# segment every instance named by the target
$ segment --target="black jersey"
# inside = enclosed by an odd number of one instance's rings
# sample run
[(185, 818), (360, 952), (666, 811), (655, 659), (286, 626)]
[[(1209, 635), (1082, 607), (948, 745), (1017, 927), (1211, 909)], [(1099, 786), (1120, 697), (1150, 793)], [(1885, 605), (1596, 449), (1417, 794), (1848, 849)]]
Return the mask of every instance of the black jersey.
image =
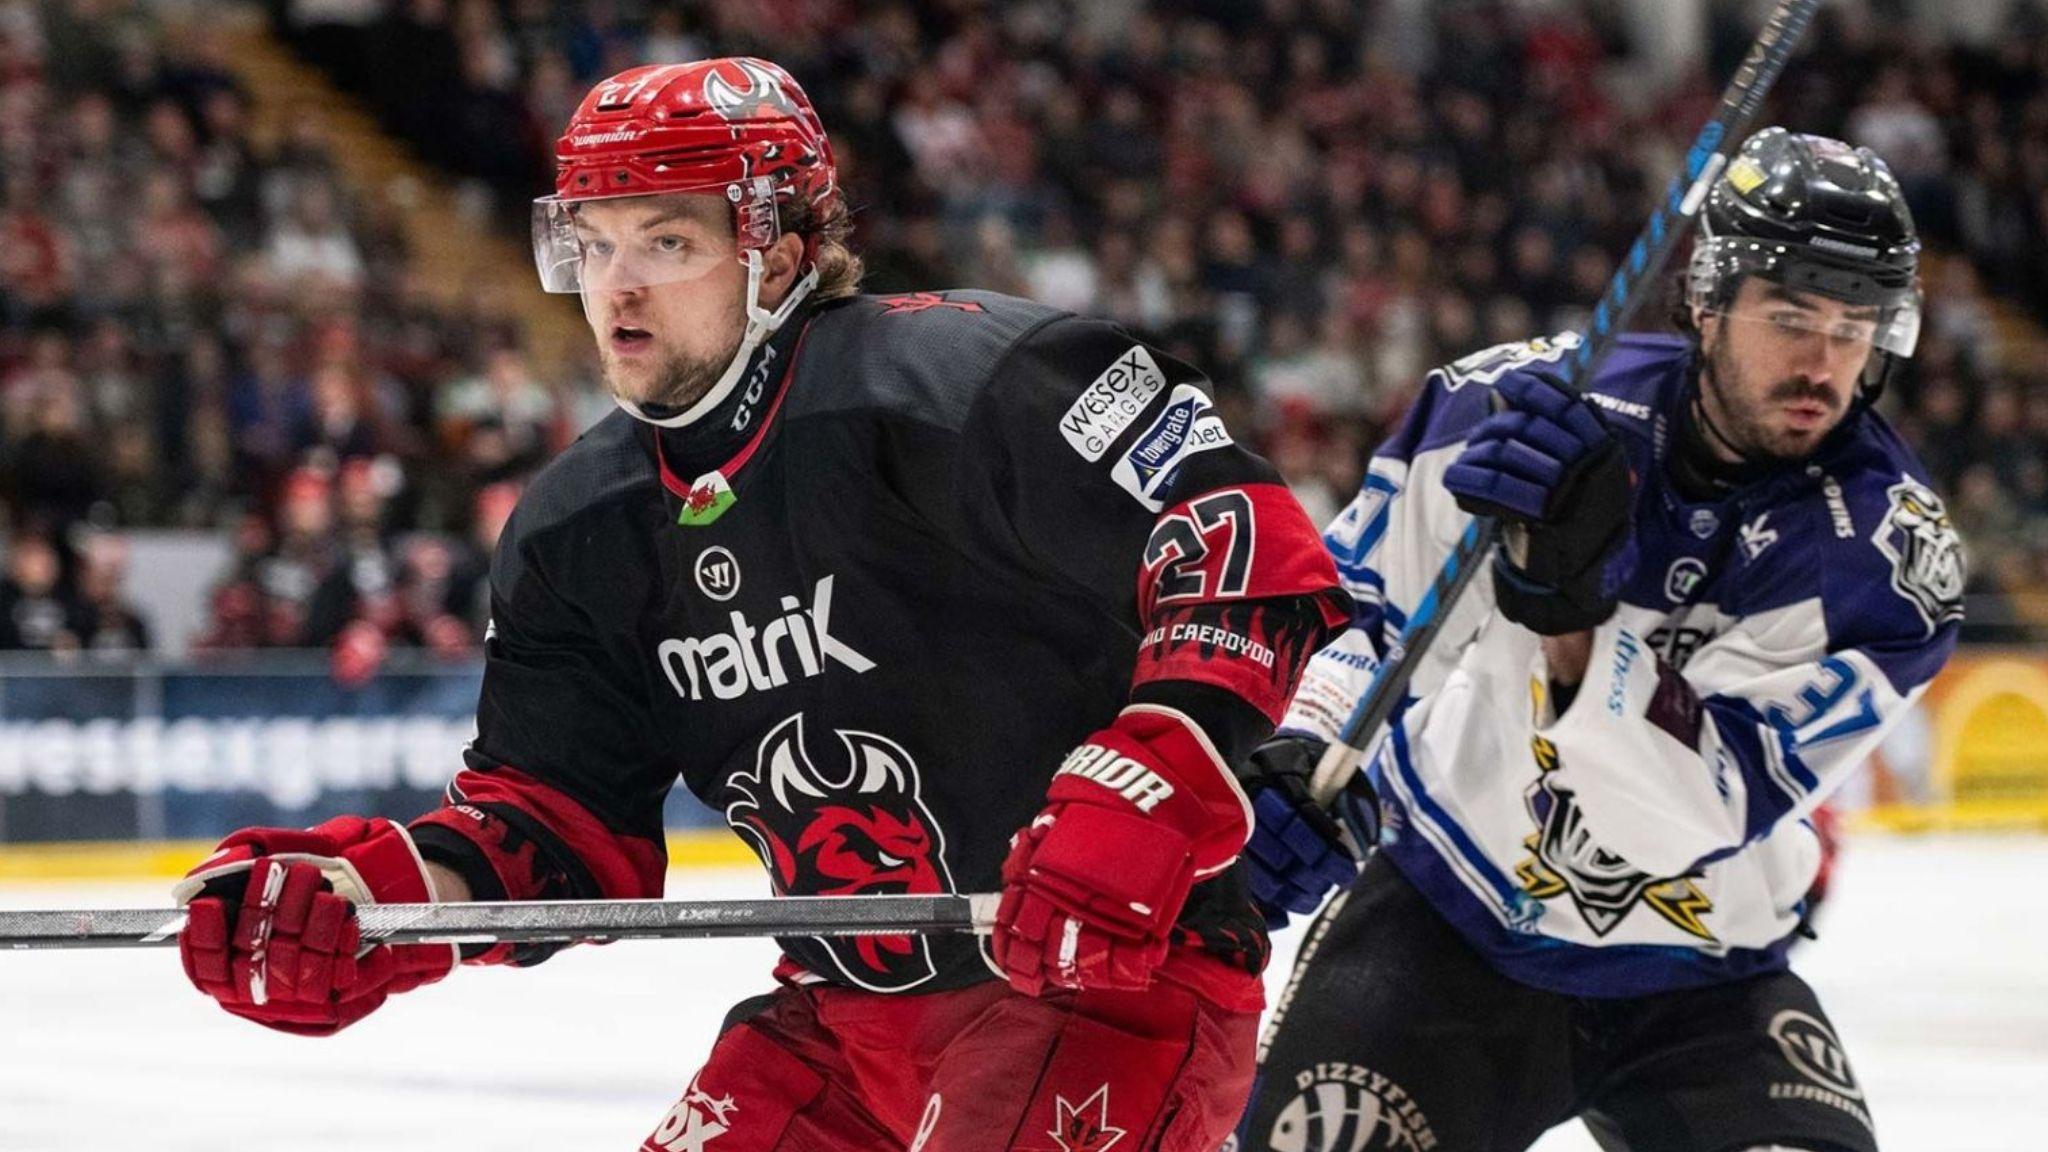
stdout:
[[(1135, 698), (1171, 703), (1194, 718), (1233, 764), (1272, 728), (1304, 663), (1349, 617), (1318, 535), (1266, 463), (1236, 444), (1216, 415), (1199, 374), (1108, 324), (991, 293), (857, 297), (817, 307), (783, 327), (723, 403), (684, 429), (660, 429), (615, 412), (548, 466), (523, 495), (497, 550), (477, 738), (443, 808), (415, 826), (423, 853), (468, 875), (479, 898), (652, 896), (661, 890), (664, 796), (678, 780), (754, 847), (779, 894), (994, 891), (1012, 834), (1032, 819), (1063, 756)], [(995, 974), (967, 937), (781, 941), (803, 975), (883, 991), (950, 988)], [(1190, 898), (1181, 939), (1257, 967), (1264, 935), (1232, 869)]]

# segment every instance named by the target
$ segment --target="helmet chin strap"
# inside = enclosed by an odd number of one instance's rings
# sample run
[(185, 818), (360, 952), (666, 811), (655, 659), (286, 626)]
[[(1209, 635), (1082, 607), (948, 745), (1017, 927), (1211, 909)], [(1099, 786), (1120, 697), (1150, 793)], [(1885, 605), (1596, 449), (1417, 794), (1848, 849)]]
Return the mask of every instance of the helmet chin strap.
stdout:
[(1703, 366), (1700, 373), (1701, 387), (1693, 399), (1693, 413), (1700, 428), (1706, 435), (1736, 457), (1739, 466), (1755, 466), (1769, 459), (1741, 447), (1719, 428), (1710, 414), (1706, 393), (1711, 388), (1723, 405), (1727, 403), (1725, 395), (1720, 392), (1719, 384), (1710, 366)]
[[(1742, 449), (1715, 423), (1708, 409), (1706, 393), (1710, 388), (1725, 402), (1709, 365), (1696, 362), (1679, 424), (1677, 445), (1670, 462), (1681, 494), (1690, 500), (1715, 498), (1721, 493), (1753, 482), (1786, 462)], [(1716, 443), (1738, 459), (1734, 462), (1725, 461), (1715, 450)]]
[(614, 395), (615, 402), (632, 416), (648, 424), (665, 428), (683, 427), (692, 423), (714, 409), (730, 394), (761, 344), (780, 329), (817, 284), (819, 275), (815, 264), (793, 285), (781, 305), (771, 312), (759, 305), (760, 289), (765, 273), (760, 250), (749, 248), (744, 254), (748, 267), (746, 298), (747, 325), (733, 358), (720, 378), (702, 397), (679, 413), (665, 416), (654, 416), (639, 403)]

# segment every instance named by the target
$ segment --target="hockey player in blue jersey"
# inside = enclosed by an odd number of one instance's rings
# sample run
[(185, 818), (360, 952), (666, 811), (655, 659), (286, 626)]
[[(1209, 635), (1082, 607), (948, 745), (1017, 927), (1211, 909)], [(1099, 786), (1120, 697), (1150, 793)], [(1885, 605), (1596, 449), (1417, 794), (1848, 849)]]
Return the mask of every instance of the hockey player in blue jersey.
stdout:
[[(1351, 631), (1315, 657), (1275, 739), (1256, 752), (1254, 891), (1271, 917), (1314, 910), (1331, 887), (1346, 886), (1311, 927), (1262, 1052), (1261, 1085), (1238, 1133), (1239, 1147), (1277, 1152), (1513, 1152), (1577, 1115), (1609, 1152), (1875, 1152), (1869, 1103), (1820, 1004), (1785, 961), (1821, 851), (1806, 817), (1866, 756), (1952, 652), (1961, 615), (1961, 547), (1919, 462), (1871, 406), (1889, 367), (1912, 352), (1919, 322), (1918, 239), (1896, 181), (1869, 150), (1772, 128), (1750, 138), (1710, 190), (1687, 279), (1679, 336), (1625, 336), (1579, 398), (1549, 375), (1578, 339), (1572, 334), (1487, 350), (1432, 373), (1405, 424), (1375, 455), (1361, 492), (1325, 533), (1357, 609)], [(1329, 816), (1307, 799), (1305, 781), (1474, 512), (1504, 519), (1507, 543), (1447, 622), (1365, 777)], [(1379, 843), (1354, 881), (1359, 837)]]

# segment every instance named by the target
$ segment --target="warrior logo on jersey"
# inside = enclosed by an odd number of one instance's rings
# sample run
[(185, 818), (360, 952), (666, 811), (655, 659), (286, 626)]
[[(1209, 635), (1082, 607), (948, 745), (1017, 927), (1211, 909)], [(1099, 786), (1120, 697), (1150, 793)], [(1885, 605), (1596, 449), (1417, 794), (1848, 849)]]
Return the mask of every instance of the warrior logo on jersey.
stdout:
[(1962, 619), (1962, 598), (1965, 576), (1962, 547), (1941, 499), (1929, 488), (1908, 476), (1888, 489), (1889, 508), (1871, 540), (1893, 564), (1892, 587), (1915, 606), (1931, 631), (1943, 624)]
[(1295, 1074), (1296, 1096), (1280, 1111), (1266, 1140), (1270, 1152), (1377, 1152), (1383, 1150), (1430, 1152), (1439, 1142), (1426, 1116), (1406, 1090), (1380, 1074), (1362, 1066), (1345, 1063), (1321, 1063)]
[[(1547, 901), (1566, 894), (1596, 936), (1606, 936), (1638, 905), (1646, 905), (1668, 922), (1700, 940), (1717, 941), (1701, 918), (1714, 907), (1690, 877), (1655, 878), (1594, 843), (1573, 793), (1553, 783), (1560, 761), (1555, 745), (1539, 735), (1530, 742), (1540, 774), (1525, 794), (1525, 804), (1538, 829), (1523, 841), (1530, 854), (1516, 865), (1516, 877), (1531, 898)], [(1544, 688), (1539, 680), (1530, 685), (1540, 713)]]
[[(761, 743), (753, 769), (735, 774), (728, 783), (738, 798), (725, 807), (725, 819), (753, 848), (770, 872), (778, 894), (792, 895), (931, 894), (955, 891), (946, 863), (943, 831), (922, 801), (920, 772), (907, 751), (889, 739), (867, 732), (835, 730), (847, 761), (843, 772), (826, 772), (811, 758), (801, 712), (779, 723)], [(817, 940), (847, 980), (873, 991), (901, 991), (924, 983), (936, 973), (925, 938), (915, 936), (889, 935)]]
[(694, 575), (696, 585), (703, 594), (712, 600), (722, 602), (731, 600), (738, 592), (741, 578), (737, 560), (729, 550), (721, 546), (713, 546), (700, 553), (695, 562)]

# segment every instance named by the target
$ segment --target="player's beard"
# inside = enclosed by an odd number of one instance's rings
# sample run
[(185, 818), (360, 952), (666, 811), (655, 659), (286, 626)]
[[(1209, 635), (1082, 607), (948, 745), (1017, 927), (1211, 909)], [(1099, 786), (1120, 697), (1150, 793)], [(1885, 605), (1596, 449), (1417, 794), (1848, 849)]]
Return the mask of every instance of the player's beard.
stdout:
[[(726, 330), (725, 337), (717, 341), (713, 352), (696, 355), (681, 349), (669, 351), (651, 365), (620, 357), (600, 344), (600, 355), (607, 386), (615, 397), (636, 403), (653, 413), (665, 414), (683, 411), (706, 395), (727, 371), (743, 340), (746, 320), (743, 311), (737, 307), (720, 318), (719, 326)], [(648, 381), (640, 385), (635, 377)]]
[(623, 379), (627, 370), (610, 352), (603, 356), (607, 386), (615, 396), (637, 403), (650, 410), (682, 411), (706, 395), (724, 374), (739, 346), (736, 339), (732, 345), (723, 351), (700, 357), (681, 352), (671, 354), (653, 367), (651, 383), (644, 388), (634, 388)]
[[(1810, 455), (1841, 420), (1844, 405), (1833, 390), (1798, 376), (1780, 380), (1763, 389), (1754, 388), (1742, 372), (1725, 339), (1709, 353), (1702, 390), (1712, 392), (1712, 404), (1704, 394), (1697, 399), (1710, 425), (1709, 434), (1749, 462), (1793, 462)], [(1826, 405), (1832, 418), (1817, 429), (1805, 432), (1771, 424), (1771, 418), (1781, 404), (1802, 400)]]

